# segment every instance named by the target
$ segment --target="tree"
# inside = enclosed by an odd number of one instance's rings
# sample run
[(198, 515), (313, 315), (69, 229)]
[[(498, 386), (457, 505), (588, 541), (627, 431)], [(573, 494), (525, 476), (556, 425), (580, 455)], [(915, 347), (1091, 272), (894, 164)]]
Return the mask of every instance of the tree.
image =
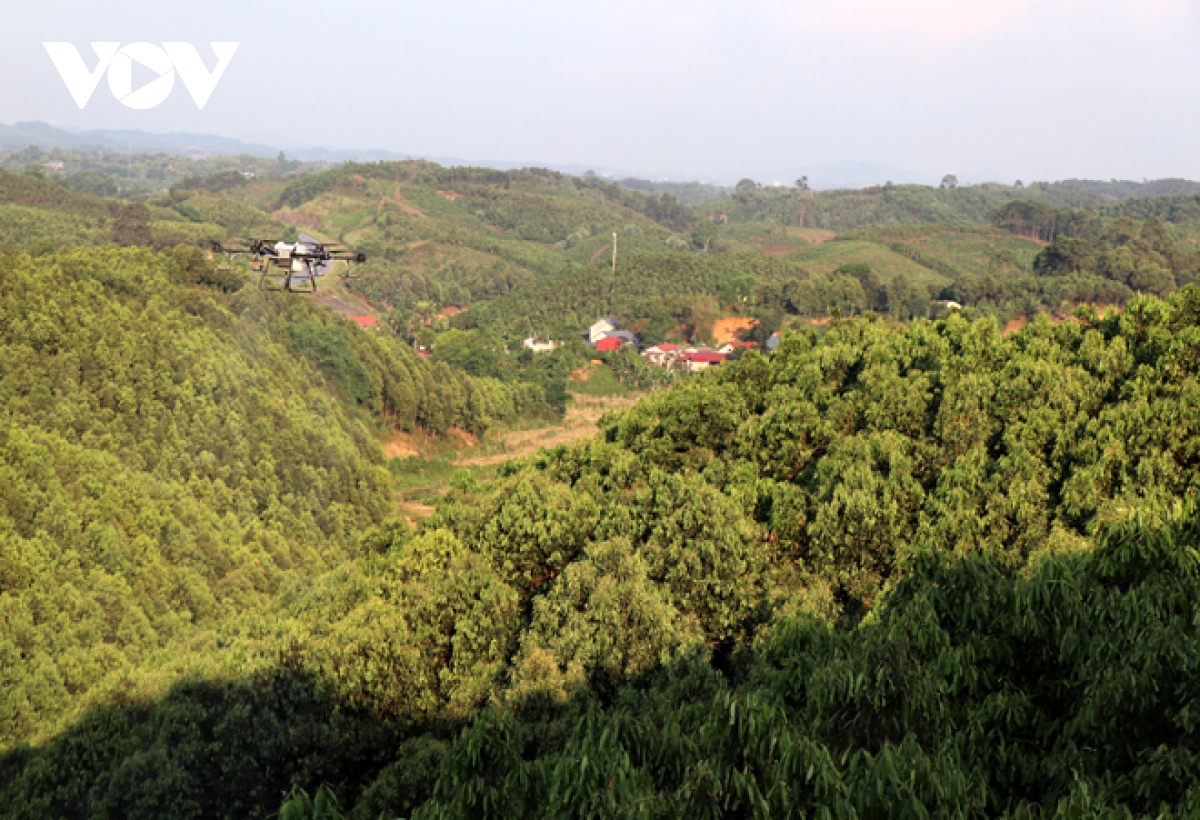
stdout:
[(952, 174), (947, 174), (942, 178), (940, 187), (944, 190), (955, 190), (958, 186), (958, 179), (956, 175)]
[(759, 186), (755, 181), (749, 178), (743, 178), (736, 183), (735, 190), (735, 194), (745, 196), (758, 190)]
[(150, 209), (142, 203), (130, 203), (122, 206), (113, 222), (112, 229), (112, 242), (122, 246), (144, 246), (149, 245), (151, 240), (150, 225)]
[(719, 232), (715, 223), (710, 219), (701, 219), (698, 223), (692, 235), (692, 239), (695, 246), (702, 249), (706, 253), (709, 251), (712, 244), (717, 239)]

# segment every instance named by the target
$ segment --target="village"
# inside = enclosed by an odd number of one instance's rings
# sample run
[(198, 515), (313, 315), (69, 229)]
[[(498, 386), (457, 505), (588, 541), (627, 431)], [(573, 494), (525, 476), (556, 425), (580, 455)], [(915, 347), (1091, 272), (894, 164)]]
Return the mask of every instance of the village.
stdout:
[[(643, 347), (636, 334), (623, 328), (618, 320), (608, 317), (601, 317), (580, 333), (591, 347), (598, 352), (611, 352), (632, 347), (651, 366), (694, 372), (701, 371), (728, 361), (747, 350), (759, 349), (759, 343), (751, 341), (732, 341), (717, 347), (695, 346), (665, 342)], [(542, 341), (535, 337), (523, 339), (523, 346), (535, 352), (551, 352), (562, 343), (554, 341)], [(768, 339), (765, 346), (769, 353), (778, 348), (779, 333), (775, 332)]]

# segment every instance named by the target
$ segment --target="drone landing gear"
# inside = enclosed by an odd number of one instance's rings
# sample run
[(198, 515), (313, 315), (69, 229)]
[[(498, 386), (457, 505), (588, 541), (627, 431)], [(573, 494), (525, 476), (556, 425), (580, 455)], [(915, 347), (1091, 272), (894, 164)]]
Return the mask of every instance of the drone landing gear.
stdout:
[[(265, 260), (252, 268), (252, 272), (260, 273), (258, 287), (262, 290), (300, 294), (315, 293), (317, 288), (315, 275), (310, 269), (296, 274), (289, 270), (281, 277), (276, 278), (272, 276), (269, 263)], [(293, 287), (293, 283), (303, 283), (307, 282), (307, 287), (298, 288)], [(273, 279), (274, 287), (267, 283)]]

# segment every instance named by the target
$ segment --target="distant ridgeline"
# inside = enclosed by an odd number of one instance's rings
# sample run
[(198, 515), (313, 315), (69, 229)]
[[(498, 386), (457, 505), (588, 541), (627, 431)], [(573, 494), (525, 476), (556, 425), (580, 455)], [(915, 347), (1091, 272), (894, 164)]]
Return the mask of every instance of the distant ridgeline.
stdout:
[(738, 224), (773, 220), (783, 225), (841, 230), (893, 224), (934, 223), (964, 225), (986, 224), (993, 213), (1013, 201), (1027, 201), (1072, 208), (1099, 207), (1151, 198), (1173, 200), (1196, 198), (1200, 193), (1200, 183), (1178, 179), (1167, 179), (1144, 183), (1071, 180), (1053, 183), (1037, 182), (1028, 186), (991, 183), (961, 186), (950, 176), (940, 188), (920, 185), (891, 183), (857, 189), (813, 191), (806, 186), (762, 186), (749, 179), (740, 181), (734, 190), (698, 203), (697, 213)]
[[(418, 326), (445, 328), (436, 317), (448, 308), (460, 328), (486, 327), (511, 339), (534, 335), (562, 338), (599, 314), (613, 314), (653, 343), (669, 337), (706, 342), (714, 319), (732, 313), (757, 318), (760, 337), (798, 320), (874, 313), (904, 320), (934, 315), (948, 302), (1005, 321), (1046, 311), (1064, 315), (1080, 303), (1123, 305), (1136, 293), (1166, 294), (1197, 279), (1196, 239), (1200, 234), (1200, 185), (1184, 180), (958, 185), (949, 176), (944, 186), (886, 185), (854, 190), (812, 192), (801, 179), (795, 187), (761, 186), (747, 179), (728, 191), (625, 180), (619, 184), (590, 175), (578, 178), (542, 169), (449, 168), (422, 161), (346, 164), (335, 168), (253, 158), (209, 160), (141, 156), (126, 179), (109, 155), (29, 151), (6, 155), (5, 164), (33, 158), (21, 175), (0, 171), (0, 244), (20, 250), (115, 244), (165, 248), (308, 230), (363, 251), (370, 257), (351, 289), (389, 313), (389, 323), (414, 342)], [(617, 237), (618, 269), (610, 275), (614, 233)], [(133, 186), (154, 180), (160, 189)], [(181, 168), (198, 173), (180, 179)]]
[(215, 198), (202, 189), (180, 188), (173, 196), (147, 204), (103, 197), (77, 191), (40, 173), (15, 174), (0, 169), (0, 245), (13, 249), (38, 252), (58, 248), (97, 246), (112, 243), (120, 245), (141, 245), (162, 249), (184, 244), (194, 247), (255, 231), (278, 232), (280, 226), (258, 209), (232, 198)]
[[(1131, 299), (1120, 313), (1081, 309), (1070, 322), (1042, 317), (1006, 336), (993, 321), (952, 313), (935, 323), (836, 318), (821, 333), (786, 333), (774, 356), (751, 353), (602, 420), (598, 437), (507, 464), (497, 479), (479, 485), (463, 474), (419, 531), (393, 515), (372, 423), (387, 414), (406, 424), (499, 417), (470, 398), (503, 387), (432, 368), (388, 340), (354, 332), (308, 303), (192, 284), (188, 254), (112, 250), (0, 258), (0, 449), (0, 817), (272, 817), (291, 788), (330, 788), (347, 817), (731, 816), (1190, 817), (1200, 812), (1196, 695), (1200, 685), (1200, 290)], [(720, 285), (717, 261), (676, 272)], [(285, 816), (316, 816), (297, 791)]]

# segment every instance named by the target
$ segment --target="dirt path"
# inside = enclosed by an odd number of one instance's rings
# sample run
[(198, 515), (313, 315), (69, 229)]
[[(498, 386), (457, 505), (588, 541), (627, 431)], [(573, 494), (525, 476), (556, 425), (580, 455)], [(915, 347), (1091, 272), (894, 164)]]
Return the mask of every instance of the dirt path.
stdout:
[(587, 398), (577, 397), (569, 408), (562, 424), (534, 430), (501, 431), (494, 441), (503, 448), (503, 452), (473, 457), (460, 457), (453, 462), (457, 466), (492, 466), (513, 458), (534, 455), (542, 448), (550, 448), (593, 436), (598, 432), (597, 420), (609, 411), (630, 407), (637, 402), (638, 397), (606, 398)]
[(351, 316), (372, 315), (377, 311), (367, 300), (346, 290), (342, 281), (334, 275), (328, 275), (319, 279), (317, 289), (314, 298), (316, 302), (343, 316)]
[(406, 500), (397, 492), (396, 497), (397, 507), (404, 518), (411, 524), (416, 524), (428, 518), (434, 513), (436, 508), (434, 506)]
[(813, 228), (790, 228), (787, 232), (789, 235), (804, 239), (811, 244), (819, 244), (833, 240), (838, 234), (834, 231), (825, 229)]

